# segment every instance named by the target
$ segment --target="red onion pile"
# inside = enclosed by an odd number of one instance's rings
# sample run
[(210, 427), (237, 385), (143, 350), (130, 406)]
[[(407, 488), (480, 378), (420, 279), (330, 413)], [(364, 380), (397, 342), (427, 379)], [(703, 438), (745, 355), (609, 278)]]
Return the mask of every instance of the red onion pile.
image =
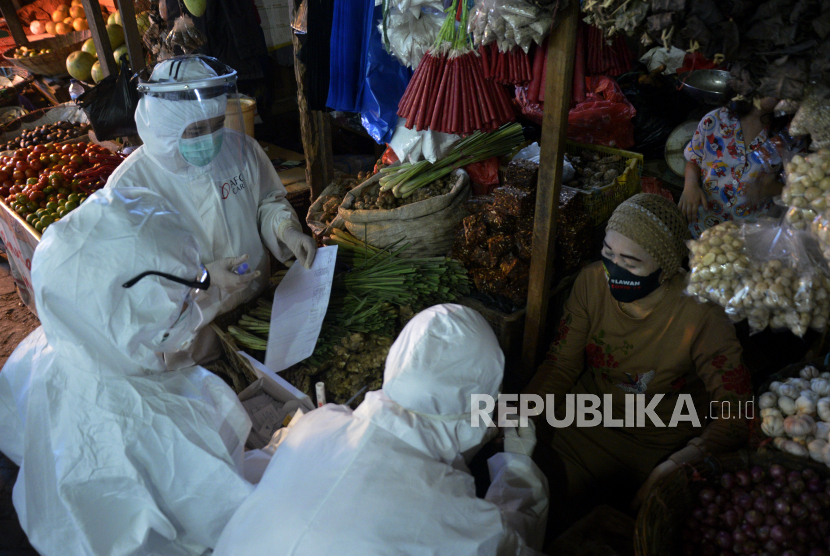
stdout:
[(711, 481), (698, 493), (698, 500), (682, 533), (684, 553), (689, 556), (729, 556), (738, 555), (767, 556), (830, 556), (830, 479), (824, 480), (812, 469), (788, 472), (783, 466), (775, 464), (766, 469), (759, 466), (722, 475), (717, 483)]

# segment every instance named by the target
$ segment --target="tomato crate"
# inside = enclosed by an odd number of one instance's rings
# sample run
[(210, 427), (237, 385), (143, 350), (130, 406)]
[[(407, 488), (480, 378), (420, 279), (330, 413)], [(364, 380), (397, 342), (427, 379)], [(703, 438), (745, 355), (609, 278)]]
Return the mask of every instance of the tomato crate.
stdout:
[(643, 170), (643, 154), (601, 146), (567, 141), (565, 151), (568, 155), (584, 157), (588, 153), (600, 153), (607, 156), (619, 155), (622, 159), (614, 165), (620, 175), (616, 178), (615, 182), (600, 188), (588, 190), (573, 188), (563, 185), (565, 189), (576, 191), (582, 195), (584, 210), (596, 226), (608, 219), (619, 204), (641, 191), (641, 178)]

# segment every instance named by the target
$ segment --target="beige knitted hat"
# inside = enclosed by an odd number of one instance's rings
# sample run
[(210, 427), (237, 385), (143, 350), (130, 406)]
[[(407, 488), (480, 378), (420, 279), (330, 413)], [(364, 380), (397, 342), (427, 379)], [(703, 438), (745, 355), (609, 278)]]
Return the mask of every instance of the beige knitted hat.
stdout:
[(686, 243), (691, 237), (684, 215), (673, 202), (659, 195), (642, 193), (631, 197), (616, 208), (607, 225), (607, 230), (613, 230), (637, 243), (658, 262), (663, 271), (663, 278), (668, 279), (678, 271), (688, 251)]

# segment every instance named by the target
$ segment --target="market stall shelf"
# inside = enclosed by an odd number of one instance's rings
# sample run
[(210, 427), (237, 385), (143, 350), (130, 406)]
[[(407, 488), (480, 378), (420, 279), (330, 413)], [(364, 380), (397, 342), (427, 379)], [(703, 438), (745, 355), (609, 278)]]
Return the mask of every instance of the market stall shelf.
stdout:
[(12, 57), (16, 48), (11, 48), (3, 52), (3, 57), (9, 62), (34, 74), (50, 77), (54, 77), (67, 75), (66, 59), (69, 54), (80, 49), (84, 41), (93, 36), (90, 30), (83, 30), (70, 33), (29, 43), (30, 49), (50, 49), (51, 52), (30, 57), (22, 57), (18, 58)]

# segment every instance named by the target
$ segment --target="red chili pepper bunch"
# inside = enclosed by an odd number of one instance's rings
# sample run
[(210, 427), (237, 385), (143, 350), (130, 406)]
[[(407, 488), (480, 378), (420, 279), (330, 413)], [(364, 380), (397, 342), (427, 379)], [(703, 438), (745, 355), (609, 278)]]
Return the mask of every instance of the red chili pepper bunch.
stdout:
[(484, 70), (485, 78), (504, 84), (523, 85), (531, 81), (533, 76), (530, 58), (520, 47), (515, 46), (507, 53), (500, 51), (495, 42), (485, 46), (479, 46), (479, 52)]
[(94, 164), (92, 167), (75, 174), (74, 178), (79, 180), (78, 187), (88, 194), (102, 188), (106, 184), (107, 180), (117, 167), (126, 157), (118, 153), (108, 155), (100, 154), (90, 154), (89, 161)]
[[(467, 135), (477, 130), (492, 131), (515, 118), (510, 100), (502, 86), (486, 78), (481, 59), (471, 48), (467, 34), (467, 3), (454, 0), (434, 47), (424, 55), (404, 94), (399, 103), (397, 115), (406, 119), (406, 128), (421, 131), (427, 128), (438, 132)], [(460, 10), (460, 25), (456, 26), (456, 12)]]

